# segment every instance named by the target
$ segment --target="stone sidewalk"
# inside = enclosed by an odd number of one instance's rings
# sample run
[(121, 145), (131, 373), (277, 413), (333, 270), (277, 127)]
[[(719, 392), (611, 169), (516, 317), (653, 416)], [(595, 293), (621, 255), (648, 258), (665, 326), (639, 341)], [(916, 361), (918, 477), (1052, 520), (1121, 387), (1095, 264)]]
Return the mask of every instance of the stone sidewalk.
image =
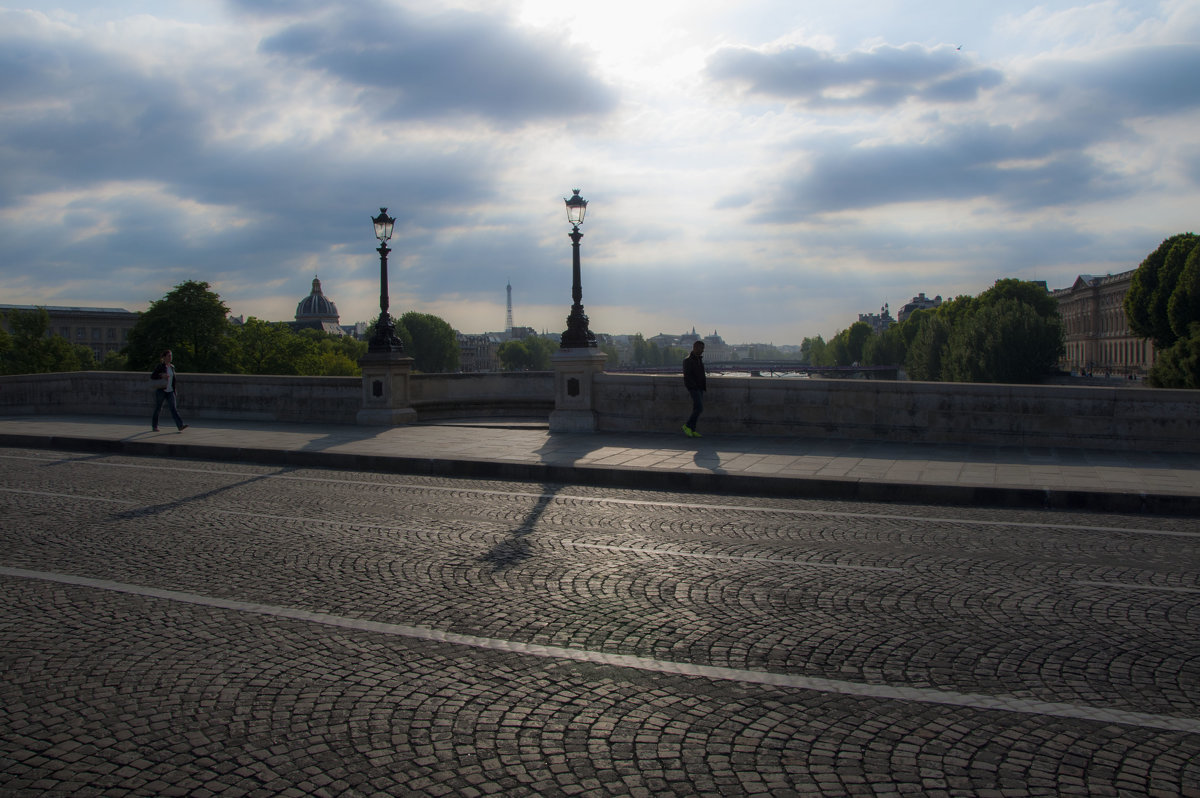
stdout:
[(102, 416), (0, 416), (0, 446), (244, 461), (271, 464), (624, 487), (853, 500), (1200, 515), (1200, 455), (1190, 454), (964, 445), (942, 445), (717, 435), (691, 440), (682, 434), (616, 433), (574, 434), (550, 433), (544, 421), (450, 421), (391, 428), (200, 419), (181, 433), (168, 426), (154, 433), (143, 419)]

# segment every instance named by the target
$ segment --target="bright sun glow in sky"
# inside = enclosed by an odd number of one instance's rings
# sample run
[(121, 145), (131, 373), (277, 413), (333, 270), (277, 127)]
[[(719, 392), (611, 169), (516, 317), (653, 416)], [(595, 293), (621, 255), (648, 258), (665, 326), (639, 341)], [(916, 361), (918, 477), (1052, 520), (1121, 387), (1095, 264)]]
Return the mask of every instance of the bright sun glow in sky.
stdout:
[(577, 187), (590, 202), (582, 245), (584, 304), (594, 332), (718, 332), (730, 343), (798, 344), (805, 336), (831, 336), (887, 302), (894, 313), (914, 295), (978, 294), (1002, 276), (1044, 280), (1052, 288), (1069, 286), (1078, 274), (1128, 271), (1169, 235), (1195, 229), (1200, 197), (1200, 6), (1192, 0), (964, 4), (942, 0), (838, 4), (785, 0), (565, 3), (560, 0), (271, 0), (48, 0), (0, 7), (0, 276), (4, 303), (144, 308), (183, 280), (207, 280), (236, 315), (290, 320), (316, 274), (347, 324), (378, 313), (378, 262), (369, 218), (383, 205), (398, 217), (390, 273), (391, 310), (436, 313), (465, 333), (502, 330), (506, 284), (512, 282), (515, 323), (560, 333), (570, 306), (570, 244), (562, 201)]

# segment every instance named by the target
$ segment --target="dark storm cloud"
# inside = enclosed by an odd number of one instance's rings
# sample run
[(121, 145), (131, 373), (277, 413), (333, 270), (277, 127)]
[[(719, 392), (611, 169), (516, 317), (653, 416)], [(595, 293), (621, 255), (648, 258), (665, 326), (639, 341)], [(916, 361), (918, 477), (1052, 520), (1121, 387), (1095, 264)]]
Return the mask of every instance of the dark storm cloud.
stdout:
[(942, 102), (961, 102), (974, 99), (981, 90), (998, 86), (1002, 81), (1001, 72), (977, 66), (950, 47), (929, 48), (911, 44), (901, 47), (883, 46), (838, 56), (800, 45), (773, 52), (741, 47), (724, 47), (710, 58), (706, 71), (711, 79), (736, 85), (749, 93), (799, 102), (815, 107), (846, 106), (893, 106), (911, 98)]
[(506, 127), (531, 121), (607, 113), (615, 107), (615, 93), (590, 75), (583, 57), (547, 35), (520, 31), (497, 17), (458, 11), (423, 17), (394, 7), (357, 2), (325, 11), (316, 18), (293, 22), (262, 42), (261, 50), (294, 65), (325, 73), (352, 88), (368, 90), (362, 97), (387, 118), (477, 116)]

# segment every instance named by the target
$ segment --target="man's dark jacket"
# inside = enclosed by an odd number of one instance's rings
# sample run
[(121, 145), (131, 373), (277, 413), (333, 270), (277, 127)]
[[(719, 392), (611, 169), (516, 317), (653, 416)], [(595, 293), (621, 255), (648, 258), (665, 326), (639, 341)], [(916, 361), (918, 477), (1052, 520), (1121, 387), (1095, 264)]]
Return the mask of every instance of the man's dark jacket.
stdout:
[(706, 377), (702, 357), (692, 353), (683, 362), (683, 373), (685, 385), (688, 391), (695, 390), (706, 391)]
[[(151, 380), (155, 381), (163, 379), (167, 373), (167, 368), (166, 364), (161, 362), (156, 365), (151, 374)], [(177, 389), (178, 381), (178, 373), (177, 371), (171, 387), (173, 391)]]

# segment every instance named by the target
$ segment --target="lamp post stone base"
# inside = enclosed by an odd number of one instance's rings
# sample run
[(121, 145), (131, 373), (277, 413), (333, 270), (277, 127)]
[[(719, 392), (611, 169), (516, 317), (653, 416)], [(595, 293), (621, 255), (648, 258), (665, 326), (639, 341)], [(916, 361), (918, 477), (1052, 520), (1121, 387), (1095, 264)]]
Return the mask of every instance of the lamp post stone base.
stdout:
[(414, 358), (391, 352), (369, 353), (358, 361), (361, 369), (363, 382), (362, 405), (356, 416), (357, 424), (367, 426), (397, 426), (417, 423), (417, 412), (410, 406), (409, 383)]
[(593, 347), (561, 349), (551, 356), (555, 379), (555, 410), (550, 414), (549, 425), (550, 432), (595, 432), (597, 428), (597, 419), (593, 404), (592, 384), (594, 375), (602, 371), (607, 355)]

